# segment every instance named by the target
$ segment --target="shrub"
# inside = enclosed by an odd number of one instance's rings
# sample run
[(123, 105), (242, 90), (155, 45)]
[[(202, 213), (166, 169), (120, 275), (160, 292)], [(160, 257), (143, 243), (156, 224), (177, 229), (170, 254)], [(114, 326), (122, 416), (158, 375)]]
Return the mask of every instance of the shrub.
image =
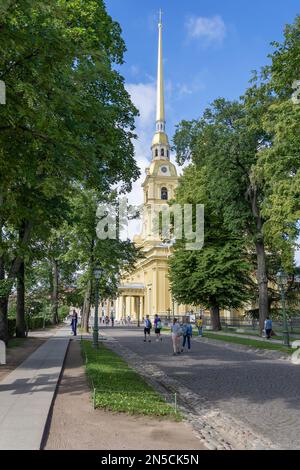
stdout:
[(9, 338), (11, 338), (15, 336), (16, 330), (16, 319), (14, 318), (8, 318), (8, 332)]

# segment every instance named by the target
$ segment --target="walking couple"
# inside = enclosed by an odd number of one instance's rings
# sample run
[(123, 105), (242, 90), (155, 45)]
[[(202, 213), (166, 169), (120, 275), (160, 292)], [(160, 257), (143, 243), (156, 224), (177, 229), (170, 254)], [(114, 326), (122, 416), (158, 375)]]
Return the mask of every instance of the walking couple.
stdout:
[[(179, 354), (184, 351), (185, 345), (187, 344), (189, 351), (191, 348), (192, 326), (188, 318), (185, 323), (181, 326), (176, 318), (174, 318), (172, 327), (171, 328), (172, 337), (173, 351), (173, 355), (175, 355)], [(182, 347), (180, 346), (181, 342), (181, 337), (183, 337), (183, 340)]]
[[(154, 325), (156, 337), (156, 341), (162, 341), (161, 333), (162, 325), (161, 320), (157, 314), (156, 313), (154, 321)], [(148, 337), (148, 342), (151, 342), (150, 336), (152, 327), (152, 324), (150, 320), (149, 315), (147, 315), (144, 324), (144, 342), (146, 342), (147, 335)]]

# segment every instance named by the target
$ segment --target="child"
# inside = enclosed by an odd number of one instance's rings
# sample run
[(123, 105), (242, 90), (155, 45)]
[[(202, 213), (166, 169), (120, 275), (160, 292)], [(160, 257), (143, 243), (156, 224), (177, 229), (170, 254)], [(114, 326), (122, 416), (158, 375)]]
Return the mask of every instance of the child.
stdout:
[(148, 342), (151, 342), (150, 335), (151, 330), (152, 326), (151, 322), (149, 318), (149, 315), (147, 315), (144, 324), (144, 342), (146, 342), (146, 337), (148, 334)]
[(156, 341), (162, 341), (161, 332), (162, 327), (161, 320), (157, 314), (155, 316), (154, 325), (155, 327)]

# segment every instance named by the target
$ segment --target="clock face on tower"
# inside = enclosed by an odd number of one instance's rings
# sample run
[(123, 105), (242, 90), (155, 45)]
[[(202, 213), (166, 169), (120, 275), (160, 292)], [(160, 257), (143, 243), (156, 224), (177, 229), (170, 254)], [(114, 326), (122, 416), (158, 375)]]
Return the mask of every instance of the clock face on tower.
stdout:
[(160, 169), (163, 174), (166, 174), (168, 171), (168, 167), (164, 166), (161, 166)]

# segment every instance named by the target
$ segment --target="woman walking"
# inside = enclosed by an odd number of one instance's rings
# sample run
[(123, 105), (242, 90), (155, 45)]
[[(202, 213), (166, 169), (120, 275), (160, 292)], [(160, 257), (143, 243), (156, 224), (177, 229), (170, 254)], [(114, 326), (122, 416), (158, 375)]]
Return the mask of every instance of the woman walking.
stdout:
[(180, 353), (180, 338), (182, 334), (182, 331), (177, 319), (175, 317), (173, 320), (173, 324), (171, 328), (172, 338), (173, 351), (173, 355), (181, 354)]

